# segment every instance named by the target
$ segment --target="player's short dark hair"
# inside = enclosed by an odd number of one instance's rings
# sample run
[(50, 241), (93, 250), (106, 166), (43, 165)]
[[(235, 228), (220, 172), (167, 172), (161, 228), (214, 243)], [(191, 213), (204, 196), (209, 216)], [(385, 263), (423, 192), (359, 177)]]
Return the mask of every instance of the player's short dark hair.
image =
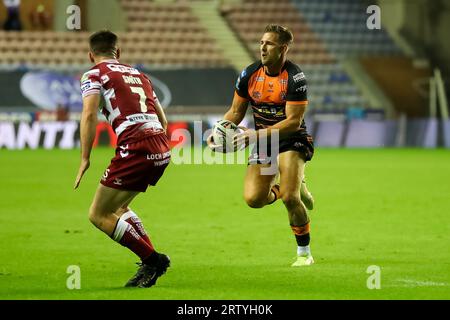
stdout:
[(281, 44), (285, 44), (290, 45), (293, 41), (293, 35), (291, 31), (287, 28), (283, 26), (275, 24), (268, 24), (265, 29), (263, 33), (274, 33), (278, 34), (279, 42), (280, 40)]
[(108, 30), (103, 30), (96, 32), (90, 36), (89, 41), (90, 49), (95, 55), (102, 56), (111, 57), (115, 57), (116, 53), (118, 39), (117, 35), (112, 32)]

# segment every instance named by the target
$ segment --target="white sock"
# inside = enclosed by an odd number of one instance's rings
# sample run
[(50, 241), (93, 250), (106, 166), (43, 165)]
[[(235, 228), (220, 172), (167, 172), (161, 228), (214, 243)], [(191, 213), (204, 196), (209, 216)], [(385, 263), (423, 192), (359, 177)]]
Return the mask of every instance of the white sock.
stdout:
[(300, 256), (310, 256), (311, 254), (310, 250), (310, 246), (308, 245), (306, 246), (298, 246), (297, 249), (297, 255)]
[(114, 230), (112, 237), (111, 237), (114, 241), (119, 242), (122, 238), (124, 234), (128, 229), (132, 228), (130, 224), (127, 222), (121, 219), (118, 219), (117, 224)]
[(125, 221), (129, 219), (129, 218), (133, 218), (138, 217), (132, 210), (129, 210), (123, 214), (120, 218), (121, 219)]
[(135, 212), (130, 209), (130, 210), (126, 212), (119, 218), (123, 220), (124, 221), (128, 221), (126, 220), (131, 219), (131, 223), (132, 225), (141, 236), (143, 236), (147, 235), (147, 234), (144, 227), (142, 222)]

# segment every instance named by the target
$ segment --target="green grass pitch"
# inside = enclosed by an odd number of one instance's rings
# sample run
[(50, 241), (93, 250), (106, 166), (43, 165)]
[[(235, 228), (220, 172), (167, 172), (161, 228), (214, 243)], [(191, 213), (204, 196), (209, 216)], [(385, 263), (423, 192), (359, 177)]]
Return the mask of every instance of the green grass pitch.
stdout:
[[(87, 212), (97, 184), (113, 153), (113, 149), (101, 148), (93, 151), (90, 168), (77, 192), (72, 189), (79, 162), (79, 150), (0, 151), (0, 244), (0, 299), (271, 299), (450, 299), (450, 150), (384, 149), (371, 150), (317, 149), (314, 160), (307, 166), (308, 186), (315, 196), (316, 206), (312, 213), (312, 252), (317, 264), (306, 268), (290, 268), (297, 247), (288, 224), (287, 215), (281, 201), (262, 209), (248, 209), (242, 198), (245, 165), (170, 165), (158, 186), (137, 197), (132, 207), (142, 218), (157, 249), (171, 256), (173, 267), (150, 289), (122, 288), (136, 270), (137, 256), (115, 243), (88, 222)], [(79, 266), (81, 273), (81, 290), (69, 290), (66, 286), (69, 265)], [(381, 288), (369, 290), (366, 285), (368, 277), (367, 268), (372, 265), (380, 266)]]

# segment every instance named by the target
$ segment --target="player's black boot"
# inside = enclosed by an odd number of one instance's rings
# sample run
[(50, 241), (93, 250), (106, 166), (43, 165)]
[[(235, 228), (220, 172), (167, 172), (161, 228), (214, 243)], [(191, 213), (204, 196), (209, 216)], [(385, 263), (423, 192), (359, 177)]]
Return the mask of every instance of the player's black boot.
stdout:
[(137, 286), (140, 279), (142, 278), (143, 274), (143, 263), (136, 263), (139, 267), (135, 275), (126, 283), (125, 287), (135, 287)]
[(142, 276), (138, 282), (137, 286), (141, 288), (147, 288), (153, 286), (156, 282), (159, 277), (165, 273), (167, 269), (170, 265), (170, 259), (167, 255), (158, 253), (158, 259), (155, 263), (151, 264), (142, 264)]

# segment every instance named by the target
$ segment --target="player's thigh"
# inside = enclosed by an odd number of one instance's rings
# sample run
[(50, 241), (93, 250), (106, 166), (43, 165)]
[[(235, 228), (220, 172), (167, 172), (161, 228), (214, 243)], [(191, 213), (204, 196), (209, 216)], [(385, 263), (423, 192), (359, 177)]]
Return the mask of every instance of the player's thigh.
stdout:
[(289, 196), (293, 196), (298, 194), (300, 189), (301, 180), (303, 176), (305, 164), (305, 160), (300, 152), (290, 150), (279, 154), (279, 160), (280, 182), (280, 191), (282, 195)]
[(94, 197), (90, 210), (90, 214), (101, 215), (111, 214), (116, 212), (117, 210), (125, 205), (128, 205), (131, 201), (139, 192), (137, 191), (133, 191), (123, 190), (107, 187), (101, 184), (99, 184)]
[(267, 196), (274, 181), (276, 175), (266, 175), (261, 173), (265, 172), (260, 169), (265, 168), (271, 166), (267, 164), (254, 164), (248, 166), (247, 169), (244, 184), (244, 196), (246, 199), (251, 198), (265, 197)]

